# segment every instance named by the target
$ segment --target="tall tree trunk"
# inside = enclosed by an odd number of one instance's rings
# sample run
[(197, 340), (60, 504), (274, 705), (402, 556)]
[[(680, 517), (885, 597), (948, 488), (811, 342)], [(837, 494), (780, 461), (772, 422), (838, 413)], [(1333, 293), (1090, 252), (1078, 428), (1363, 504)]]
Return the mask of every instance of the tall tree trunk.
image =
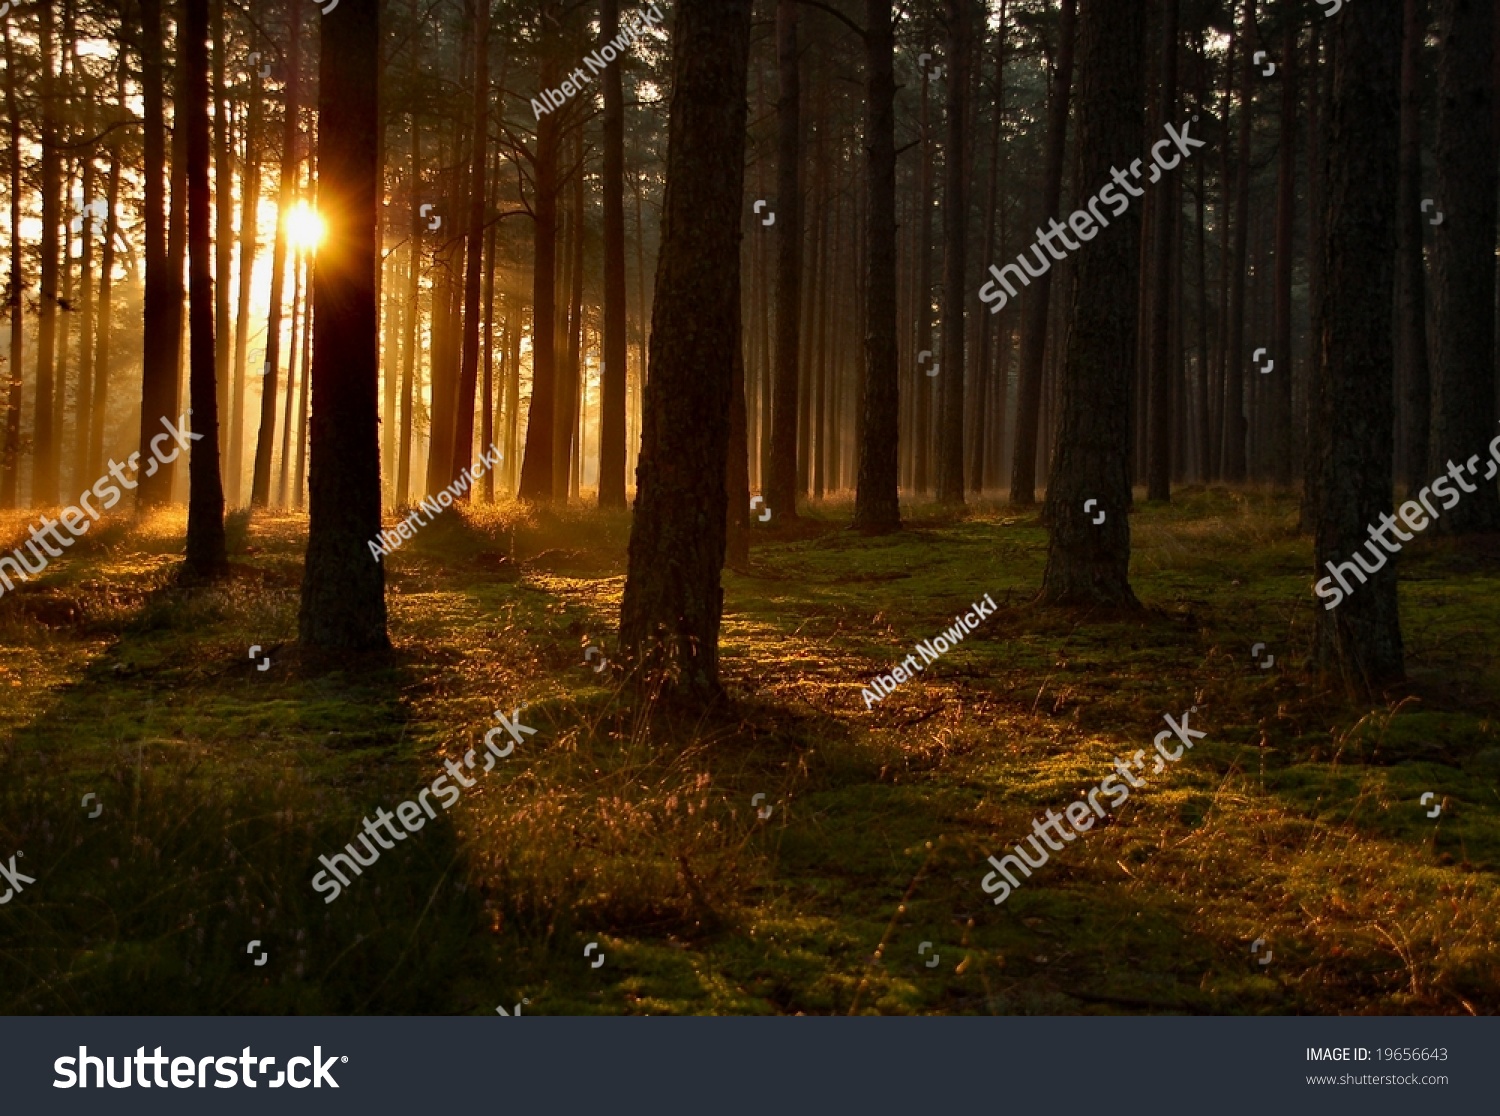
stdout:
[[(533, 380), (519, 495), (521, 499), (534, 502), (550, 502), (554, 489), (553, 462), (553, 430), (556, 401), (556, 331), (557, 169), (560, 140), (556, 111), (544, 114), (537, 123), (535, 170), (533, 295)], [(557, 83), (558, 67), (549, 48), (542, 56), (539, 79), (542, 88), (550, 88)]]
[[(603, 356), (600, 429), (599, 507), (625, 507), (627, 347), (627, 301), (623, 196), (624, 184), (624, 115), (620, 64), (612, 61), (604, 72), (603, 162), (602, 179), (604, 291)], [(601, 40), (612, 40), (619, 32), (619, 0), (602, 0)]]
[(641, 460), (620, 627), (621, 653), (645, 681), (708, 700), (719, 694), (718, 641), (723, 602), (721, 583), (727, 514), (725, 478), (740, 295), (739, 276), (751, 0), (679, 0), (673, 34), (673, 76), (665, 195), (653, 325), (652, 365), (645, 387)]
[[(252, 485), (252, 504), (257, 507), (267, 506), (270, 496), (271, 461), (275, 437), (275, 414), (280, 366), (280, 339), (287, 247), (287, 217), (295, 193), (298, 174), (298, 116), (300, 109), (300, 55), (302, 5), (293, 0), (288, 6), (290, 21), (286, 59), (287, 70), (276, 232), (273, 245), (270, 296), (263, 375), (261, 404)], [(151, 4), (157, 0), (142, 0)]]
[(1315, 29), (1312, 57), (1308, 121), (1308, 160), (1309, 238), (1308, 281), (1313, 352), (1309, 361), (1303, 463), (1303, 496), (1300, 509), (1299, 532), (1314, 533), (1321, 499), (1322, 437), (1322, 411), (1326, 392), (1323, 374), (1322, 348), (1324, 332), (1323, 314), (1325, 285), (1325, 226), (1328, 176), (1326, 134), (1332, 114), (1333, 73), (1336, 65), (1336, 37), (1329, 38), (1326, 58), (1319, 64), (1322, 33)]
[(220, 471), (218, 406), (214, 320), (216, 307), (213, 273), (209, 169), (210, 153), (209, 96), (209, 0), (184, 0), (185, 14), (181, 47), (186, 96), (181, 107), (185, 118), (187, 155), (190, 352), (190, 390), (193, 439), (189, 466), (190, 486), (185, 561), (180, 575), (189, 583), (218, 577), (228, 573), (224, 521), (224, 501)]
[(766, 489), (766, 503), (782, 521), (797, 519), (798, 467), (798, 389), (801, 318), (801, 255), (803, 231), (800, 173), (801, 145), (799, 56), (797, 25), (798, 13), (795, 0), (777, 0), (777, 44), (779, 81), (776, 222), (778, 230), (777, 249), (775, 376), (773, 387), (772, 440), (769, 480)]
[(896, 531), (901, 525), (898, 484), (899, 384), (897, 333), (897, 255), (894, 42), (892, 0), (866, 0), (866, 72), (868, 85), (865, 121), (866, 175), (866, 263), (864, 416), (859, 448), (859, 467), (854, 526), (867, 531)]
[(1292, 428), (1292, 380), (1294, 365), (1292, 357), (1292, 301), (1298, 96), (1297, 31), (1294, 23), (1289, 20), (1284, 23), (1282, 44), (1283, 72), (1278, 167), (1278, 196), (1275, 234), (1274, 325), (1275, 343), (1273, 351), (1274, 367), (1267, 377), (1271, 397), (1270, 450), (1272, 461), (1272, 478), (1277, 489), (1284, 492), (1290, 488), (1294, 471)]
[(1421, 197), (1422, 100), (1421, 55), (1427, 31), (1426, 0), (1404, 0), (1401, 112), (1401, 144), (1397, 236), (1396, 310), (1398, 386), (1404, 390), (1400, 417), (1405, 454), (1400, 466), (1409, 495), (1417, 493), (1429, 479), (1431, 393), (1426, 326), (1426, 288)]
[[(301, 365), (302, 373), (298, 397), (295, 481), (291, 503), (299, 512), (303, 509), (306, 490), (306, 469), (309, 444), (309, 419), (311, 384), (313, 320), (313, 306), (312, 291), (316, 274), (316, 258), (309, 254), (305, 262), (307, 290), (304, 306)], [(377, 305), (379, 298), (377, 278)]]
[[(1212, 445), (1211, 368), (1213, 361), (1209, 341), (1209, 298), (1207, 276), (1207, 204), (1205, 158), (1195, 161), (1196, 225), (1197, 230), (1198, 348), (1197, 480), (1206, 485), (1214, 474)], [(1198, 80), (1196, 101), (1200, 117), (1208, 107), (1208, 68), (1205, 30), (1199, 33), (1196, 54)]]
[(473, 124), (468, 222), (468, 245), (466, 259), (461, 373), (455, 419), (455, 428), (448, 482), (454, 482), (473, 462), (473, 431), (479, 358), (479, 325), (487, 192), (486, 182), (488, 133), (490, 0), (471, 0), (469, 7), (475, 26), (475, 67), (472, 109)]
[(408, 276), (406, 334), (402, 372), (402, 415), (395, 498), (396, 507), (406, 506), (410, 500), (411, 459), (414, 435), (413, 413), (418, 350), (420, 339), (420, 291), (422, 234), (425, 224), (419, 213), (420, 184), (420, 129), (415, 113), (411, 117), (411, 174), (409, 272)]
[(1443, 533), (1460, 534), (1500, 530), (1500, 489), (1493, 483), (1469, 484), (1459, 473), (1474, 475), (1476, 463), (1484, 462), (1495, 433), (1495, 297), (1496, 177), (1493, 109), (1493, 0), (1442, 0), (1439, 10), (1440, 38), (1436, 142), (1437, 208), (1445, 217), (1434, 231), (1434, 357), (1432, 371), (1432, 416), (1429, 476), (1449, 471), (1465, 495), (1451, 511), (1445, 509), (1434, 526)]
[[(1139, 257), (1140, 217), (1134, 206), (1112, 220), (1111, 227), (1075, 259), (1077, 281), (1060, 390), (1060, 423), (1044, 512), (1052, 530), (1040, 599), (1041, 603), (1138, 607), (1128, 579), (1130, 550), (1129, 501), (1129, 401), (1137, 349), (1138, 308), (1133, 298), (1098, 298), (1098, 292), (1130, 292)], [(1078, 119), (1081, 183), (1107, 183), (1113, 168), (1129, 166), (1143, 148), (1143, 77), (1140, 46), (1144, 25), (1144, 0), (1114, 0), (1104, 5), (1084, 4), (1079, 23), (1081, 88)]]
[(1248, 433), (1244, 397), (1244, 339), (1246, 312), (1246, 276), (1248, 269), (1248, 247), (1251, 139), (1253, 130), (1254, 98), (1251, 86), (1254, 70), (1252, 47), (1255, 40), (1255, 0), (1246, 0), (1241, 31), (1239, 104), (1240, 110), (1235, 190), (1234, 253), (1231, 270), (1229, 340), (1225, 381), (1225, 399), (1223, 411), (1223, 476), (1230, 483), (1244, 482), (1247, 476), (1246, 446)]
[(25, 283), (21, 232), (22, 152), (22, 130), (16, 95), (17, 78), (10, 21), (0, 21), (0, 32), (3, 36), (5, 60), (4, 88), (10, 147), (8, 160), (9, 178), (9, 222), (10, 266), (6, 302), (9, 309), (10, 341), (6, 396), (6, 410), (3, 470), (0, 474), (0, 506), (11, 508), (18, 506), (21, 441), (21, 415), (23, 400), (24, 306)]
[(379, 445), (376, 271), (378, 266), (380, 29), (378, 4), (344, 6), (322, 20), (319, 80), (318, 206), (327, 223), (325, 246), (314, 276), (315, 331), (312, 372), (314, 384), (309, 534), (299, 620), (301, 642), (328, 651), (387, 650), (383, 563), (371, 560), (370, 544), (382, 526)]
[[(101, 255), (101, 272), (92, 393), (91, 422), (88, 434), (89, 453), (85, 478), (97, 476), (103, 469), (104, 419), (110, 397), (109, 382), (111, 358), (112, 290), (116, 239), (119, 234), (119, 211), (122, 162), (122, 146), (119, 134), (115, 132), (110, 139), (110, 168), (107, 186), (107, 209), (104, 242)], [(123, 67), (118, 76), (118, 104), (125, 105), (125, 75)]]
[(564, 280), (567, 303), (562, 323), (565, 327), (566, 354), (560, 370), (556, 403), (553, 447), (554, 499), (564, 505), (570, 497), (572, 465), (582, 450), (577, 438), (577, 433), (582, 377), (582, 295), (585, 227), (584, 228), (583, 157), (582, 131), (575, 132), (571, 207), (568, 220), (568, 240), (569, 260)]
[(62, 186), (56, 115), (52, 5), (38, 5), (40, 66), (41, 172), (42, 225), (41, 230), (40, 296), (38, 308), (36, 398), (33, 432), (34, 459), (31, 504), (41, 506), (56, 505), (59, 495), (58, 456), (54, 409), (54, 380), (58, 301), (59, 261), (58, 229), (61, 220)]
[(290, 474), (296, 413), (296, 388), (300, 361), (301, 375), (305, 383), (309, 373), (305, 360), (301, 360), (303, 351), (300, 331), (311, 321), (311, 287), (303, 294), (303, 278), (306, 273), (306, 266), (302, 250), (298, 248), (293, 255), (293, 286), (286, 386), (283, 406), (282, 437), (277, 494), (277, 503), (284, 508), (291, 505)]
[(912, 373), (913, 388), (911, 413), (912, 487), (915, 493), (925, 496), (930, 484), (930, 456), (932, 440), (931, 405), (932, 391), (929, 370), (941, 360), (932, 350), (933, 325), (931, 308), (933, 219), (932, 188), (934, 153), (929, 105), (932, 81), (931, 70), (924, 70), (921, 76), (921, 94), (919, 116), (919, 136), (921, 159), (918, 180), (918, 203), (920, 214), (916, 223), (917, 247), (917, 287), (914, 300), (917, 351)]
[[(225, 468), (227, 501), (232, 506), (240, 506), (242, 499), (245, 412), (247, 403), (247, 365), (249, 338), (251, 330), (250, 301), (258, 237), (258, 213), (261, 191), (260, 137), (263, 109), (260, 70), (251, 73), (248, 114), (245, 132), (244, 158), (241, 174), (241, 204), (239, 238), (239, 269), (236, 296), (233, 380), (230, 401), (228, 456)], [(264, 369), (263, 362), (256, 375)]]
[[(1147, 499), (1157, 501), (1170, 501), (1173, 420), (1172, 387), (1175, 377), (1170, 358), (1170, 314), (1174, 255), (1175, 201), (1176, 176), (1162, 176), (1151, 191), (1153, 204), (1150, 283), (1149, 392), (1147, 443)], [(1163, 0), (1161, 5), (1160, 86), (1158, 93), (1157, 135), (1175, 121), (1177, 109), (1178, 0)]]
[[(1331, 573), (1316, 584), (1320, 597), (1337, 595), (1336, 579), (1352, 592), (1317, 610), (1320, 658), (1338, 672), (1351, 696), (1366, 701), (1403, 674), (1403, 655), (1397, 598), (1396, 542), (1388, 555), (1376, 541), (1374, 525), (1392, 520), (1393, 340), (1391, 324), (1399, 153), (1398, 95), (1403, 14), (1395, 4), (1349, 5), (1332, 31), (1337, 43), (1329, 137), (1322, 354), (1324, 380), (1319, 441), (1323, 454), (1315, 547), (1317, 575)], [(1361, 584), (1371, 567), (1354, 565), (1366, 550), (1374, 561), (1368, 584)], [(1464, 43), (1449, 41), (1448, 50), (1466, 50)], [(1488, 24), (1481, 49), (1488, 52)]]
[[(1009, 498), (1011, 504), (1021, 507), (1034, 506), (1043, 374), (1052, 277), (1050, 268), (1028, 288), (1022, 309), (1015, 434)], [(1062, 0), (1057, 53), (1048, 102), (1048, 133), (1044, 165), (1041, 210), (1044, 217), (1055, 214), (1060, 202), (1073, 67), (1076, 0)]]
[(970, 78), (970, 0), (945, 0), (945, 14), (948, 25), (948, 62), (951, 69), (947, 76), (943, 220), (944, 253), (943, 316), (943, 355), (939, 383), (939, 431), (936, 470), (936, 494), (940, 504), (961, 506), (964, 501), (964, 452), (965, 308), (967, 301), (967, 176), (970, 169), (965, 155)]
[[(218, 415), (226, 419), (232, 414), (230, 370), (232, 335), (230, 314), (231, 276), (234, 243), (233, 230), (233, 174), (229, 151), (229, 108), (225, 90), (226, 44), (224, 7), (226, 0), (213, 0), (210, 14), (212, 39), (213, 153), (214, 179), (214, 295), (215, 366), (217, 377)], [(245, 186), (242, 175), (241, 190)]]
[[(81, 223), (81, 255), (79, 272), (78, 325), (78, 381), (73, 442), (73, 475), (75, 485), (89, 485), (89, 455), (93, 374), (94, 292), (93, 250), (100, 222), (92, 209), (83, 215)], [(83, 153), (82, 196), (85, 207), (95, 204), (96, 179), (93, 152), (91, 147)], [(83, 130), (87, 135), (95, 131), (97, 93), (92, 82), (86, 82)]]

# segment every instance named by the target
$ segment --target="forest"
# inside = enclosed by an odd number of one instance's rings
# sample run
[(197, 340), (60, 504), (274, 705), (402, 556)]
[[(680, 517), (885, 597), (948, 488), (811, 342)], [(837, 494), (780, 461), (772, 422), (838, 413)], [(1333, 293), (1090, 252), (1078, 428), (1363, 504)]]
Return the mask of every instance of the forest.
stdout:
[(1496, 380), (1500, 18), (1490, 0), (0, 0), (0, 277), (0, 892), (0, 1015), (1491, 1014), (1500, 1009), (1500, 387)]

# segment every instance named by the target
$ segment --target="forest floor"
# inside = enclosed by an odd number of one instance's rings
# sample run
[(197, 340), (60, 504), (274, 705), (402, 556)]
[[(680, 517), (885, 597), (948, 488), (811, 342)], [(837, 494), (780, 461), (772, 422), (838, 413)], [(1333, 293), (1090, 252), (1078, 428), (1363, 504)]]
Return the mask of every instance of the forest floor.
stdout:
[[(174, 588), (183, 514), (101, 524), (39, 578), (0, 600), (0, 860), (36, 879), (0, 909), (0, 1013), (490, 1013), (522, 1003), (524, 1013), (1492, 1013), (1500, 1010), (1500, 655), (1500, 545), (1424, 538), (1403, 552), (1401, 597), (1410, 684), (1386, 706), (1354, 708), (1307, 667), (1313, 622), (1310, 541), (1295, 534), (1295, 504), (1260, 493), (1190, 490), (1133, 514), (1133, 584), (1145, 610), (1129, 617), (1033, 608), (1047, 540), (1036, 517), (987, 503), (956, 517), (919, 504), (901, 534), (871, 538), (847, 531), (848, 505), (822, 504), (799, 524), (756, 524), (751, 573), (726, 573), (723, 674), (731, 700), (701, 718), (650, 705), (594, 668), (613, 651), (629, 517), (586, 510), (542, 515), (516, 504), (445, 514), (388, 560), (392, 658), (313, 663), (295, 644), (305, 518), (287, 513), (231, 517), (232, 579), (213, 589)], [(412, 797), (518, 706), (535, 732), (440, 819), (384, 854), (331, 905), (310, 887), (319, 859), (354, 839), (363, 817)], [(979, 881), (1049, 808), (1061, 811), (1190, 708), (1204, 739), (995, 906)], [(860, 691), (989, 593), (1000, 608), (945, 656), (869, 711)], [(35, 519), (0, 518), (4, 550)]]

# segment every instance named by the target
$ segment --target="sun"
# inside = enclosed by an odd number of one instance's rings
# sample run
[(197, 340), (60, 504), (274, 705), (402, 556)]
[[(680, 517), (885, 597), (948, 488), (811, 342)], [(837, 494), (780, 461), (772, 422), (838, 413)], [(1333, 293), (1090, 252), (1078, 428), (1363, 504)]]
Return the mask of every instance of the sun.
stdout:
[(301, 201), (286, 214), (286, 233), (288, 241), (294, 249), (306, 252), (314, 252), (322, 242), (326, 234), (326, 222), (306, 201)]

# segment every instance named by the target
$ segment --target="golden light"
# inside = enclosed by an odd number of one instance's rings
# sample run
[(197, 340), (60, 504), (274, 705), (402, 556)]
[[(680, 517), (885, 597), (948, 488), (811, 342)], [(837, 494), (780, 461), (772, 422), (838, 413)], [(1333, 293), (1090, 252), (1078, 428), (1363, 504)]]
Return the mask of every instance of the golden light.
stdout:
[(295, 250), (314, 253), (326, 235), (326, 223), (316, 211), (304, 201), (299, 203), (286, 215), (286, 234), (289, 243)]

